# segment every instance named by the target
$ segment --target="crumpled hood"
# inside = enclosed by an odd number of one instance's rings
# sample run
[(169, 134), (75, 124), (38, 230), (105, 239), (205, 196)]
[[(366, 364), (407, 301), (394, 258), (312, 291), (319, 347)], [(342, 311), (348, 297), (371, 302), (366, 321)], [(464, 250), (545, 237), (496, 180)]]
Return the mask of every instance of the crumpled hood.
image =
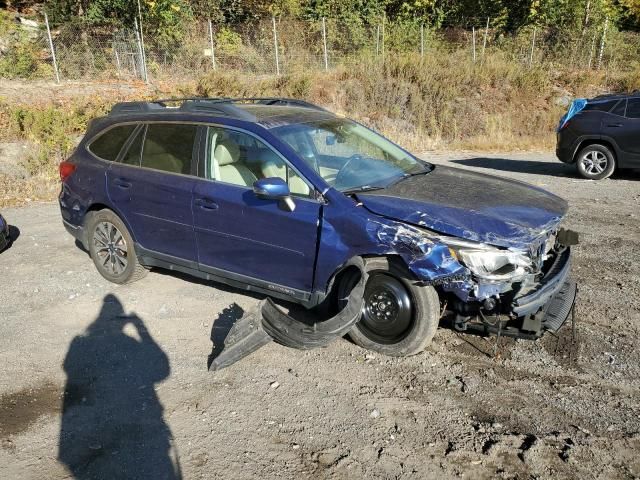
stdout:
[(567, 211), (567, 202), (561, 198), (537, 187), (513, 180), (444, 166), (436, 166), (431, 173), (409, 177), (386, 189), (357, 195), (365, 207), (374, 213), (430, 229), (437, 232), (502, 247), (525, 248), (558, 224)]

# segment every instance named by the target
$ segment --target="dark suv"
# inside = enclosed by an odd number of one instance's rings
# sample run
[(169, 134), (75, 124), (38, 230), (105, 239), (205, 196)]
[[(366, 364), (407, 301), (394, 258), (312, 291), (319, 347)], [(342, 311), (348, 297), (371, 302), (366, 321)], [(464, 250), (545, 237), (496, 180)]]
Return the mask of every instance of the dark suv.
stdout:
[(406, 355), (421, 351), (432, 339), (443, 311), (449, 313), (456, 327), (537, 339), (544, 330), (557, 330), (567, 317), (575, 299), (576, 285), (569, 278), (571, 236), (559, 226), (567, 210), (567, 202), (539, 188), (515, 181), (427, 163), (364, 126), (302, 101), (286, 99), (185, 99), (117, 104), (108, 116), (94, 120), (71, 158), (60, 165), (62, 188), (59, 199), (64, 225), (89, 252), (99, 272), (110, 281), (123, 284), (141, 278), (151, 266), (172, 269), (295, 302), (310, 308), (336, 304), (353, 281), (348, 265), (359, 262), (368, 279), (364, 291), (362, 315), (349, 334), (357, 344), (391, 355)]
[(640, 168), (640, 92), (627, 95), (606, 95), (588, 99), (575, 99), (568, 111), (562, 118), (558, 127), (556, 155), (563, 162), (576, 165), (577, 170), (581, 176), (587, 179), (599, 180), (611, 176), (616, 168)]

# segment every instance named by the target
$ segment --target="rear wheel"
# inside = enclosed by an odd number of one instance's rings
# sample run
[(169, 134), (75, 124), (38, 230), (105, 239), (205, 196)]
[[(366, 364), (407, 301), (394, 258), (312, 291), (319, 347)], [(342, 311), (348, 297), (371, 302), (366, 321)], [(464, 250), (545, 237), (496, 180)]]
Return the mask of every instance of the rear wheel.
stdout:
[(365, 289), (362, 316), (360, 320), (349, 333), (350, 338), (361, 347), (390, 356), (409, 356), (423, 351), (432, 340), (438, 327), (440, 315), (438, 294), (432, 286), (416, 286), (410, 275), (403, 266), (390, 261), (386, 258), (367, 259), (365, 264), (369, 277)]
[(135, 253), (133, 239), (122, 221), (114, 212), (105, 209), (94, 213), (87, 220), (87, 238), (90, 255), (99, 273), (109, 281), (119, 284), (131, 283), (143, 277), (147, 271), (139, 262)]
[(592, 144), (582, 149), (578, 154), (576, 162), (576, 167), (578, 172), (583, 178), (595, 180), (599, 180), (607, 178), (612, 175), (615, 169), (615, 159), (613, 154), (610, 149), (603, 145), (599, 144)]

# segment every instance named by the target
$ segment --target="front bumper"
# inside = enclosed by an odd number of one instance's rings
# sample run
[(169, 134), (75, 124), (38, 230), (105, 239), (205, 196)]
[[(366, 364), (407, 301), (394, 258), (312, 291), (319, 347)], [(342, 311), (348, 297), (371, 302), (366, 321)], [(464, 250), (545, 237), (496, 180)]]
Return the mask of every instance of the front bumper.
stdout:
[(577, 292), (577, 283), (570, 279), (571, 257), (570, 247), (566, 247), (557, 256), (545, 275), (534, 288), (521, 295), (516, 295), (501, 313), (497, 314), (479, 310), (477, 319), (458, 313), (455, 323), (455, 328), (464, 331), (472, 331), (485, 334), (498, 334), (515, 337), (533, 339), (538, 338), (546, 331), (554, 332), (561, 328), (570, 314), (574, 305)]
[(557, 257), (543, 278), (534, 290), (523, 295), (515, 298), (512, 303), (512, 311), (517, 316), (522, 316), (535, 313), (547, 304), (563, 287), (569, 277), (571, 264), (571, 250), (567, 246)]

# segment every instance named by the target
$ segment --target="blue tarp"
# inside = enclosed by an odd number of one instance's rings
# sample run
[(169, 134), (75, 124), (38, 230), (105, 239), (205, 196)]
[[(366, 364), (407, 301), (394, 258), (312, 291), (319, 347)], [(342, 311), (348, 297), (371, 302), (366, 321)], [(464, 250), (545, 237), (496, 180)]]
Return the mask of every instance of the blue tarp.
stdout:
[(587, 103), (587, 99), (583, 98), (578, 98), (573, 101), (569, 108), (567, 112), (560, 120), (558, 127), (558, 131), (562, 129), (571, 118), (572, 118), (582, 110), (583, 110)]

